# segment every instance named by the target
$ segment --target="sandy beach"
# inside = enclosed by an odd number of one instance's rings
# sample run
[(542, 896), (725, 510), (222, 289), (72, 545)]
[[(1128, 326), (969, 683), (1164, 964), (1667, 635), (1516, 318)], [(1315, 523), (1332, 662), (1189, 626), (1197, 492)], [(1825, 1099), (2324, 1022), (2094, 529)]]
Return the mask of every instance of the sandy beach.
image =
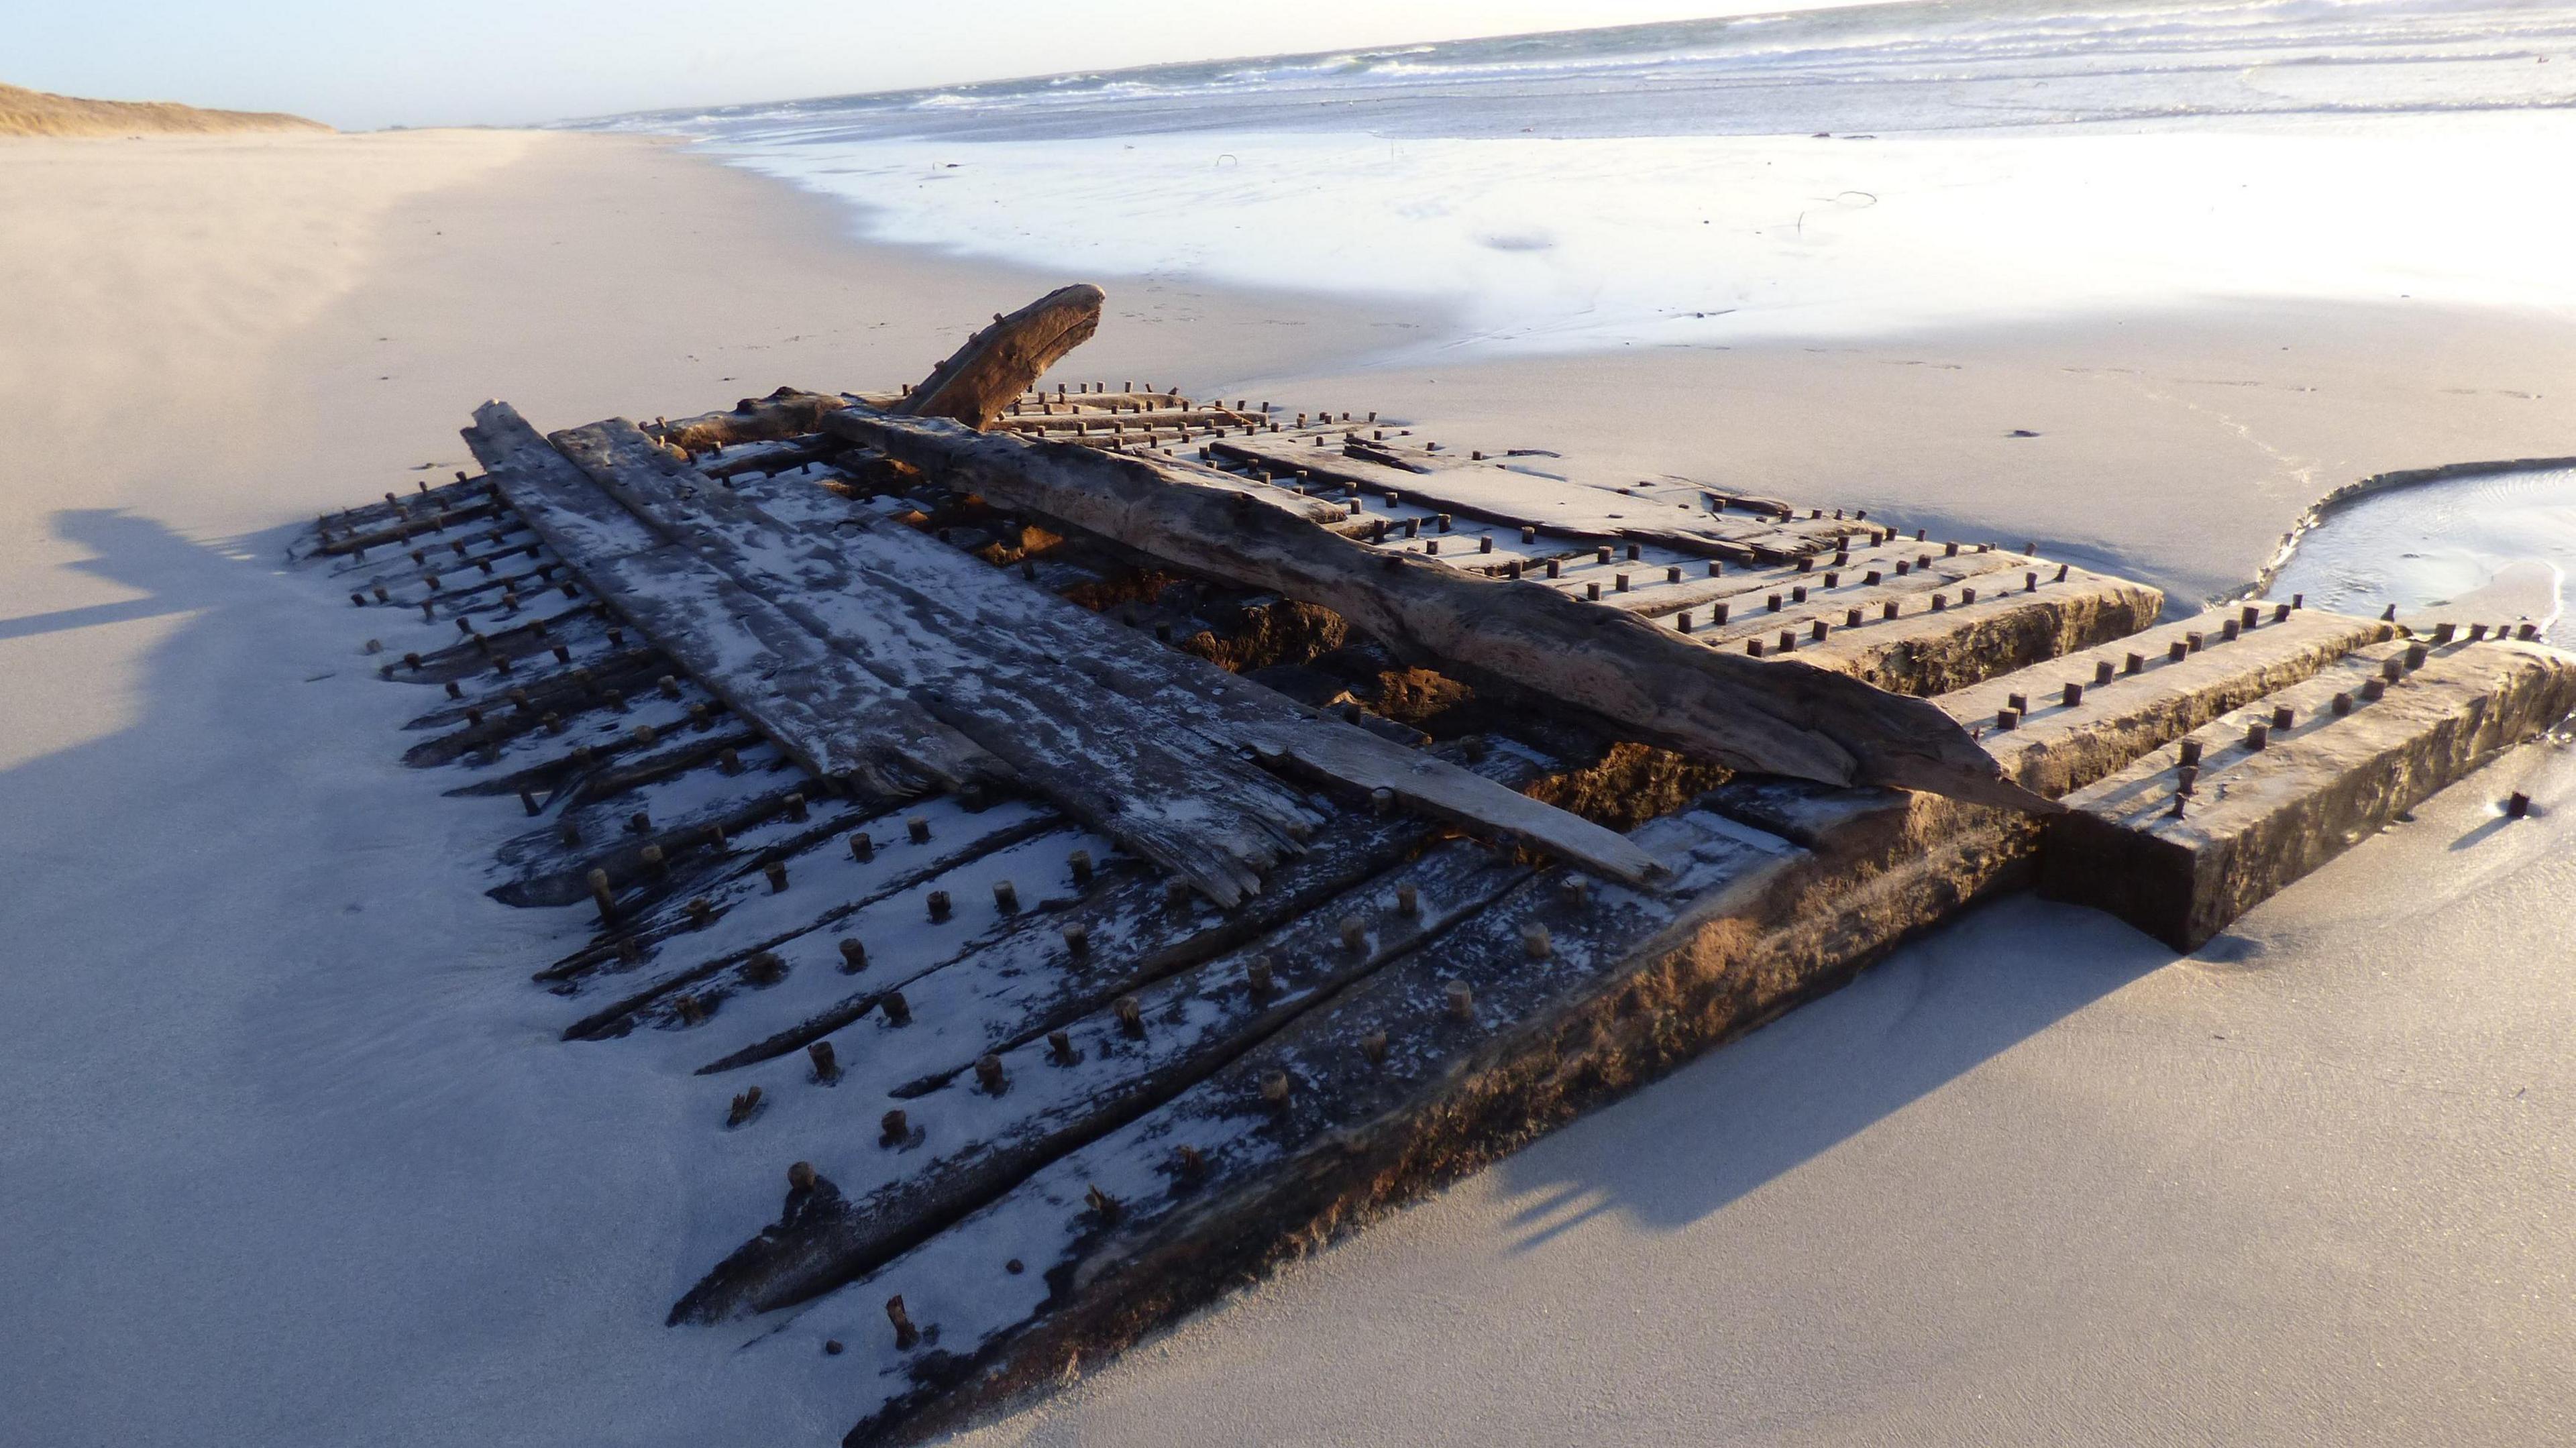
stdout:
[[(277, 560), (297, 520), (469, 465), (455, 430), (485, 397), (506, 396), (541, 427), (714, 408), (779, 386), (864, 389), (913, 380), (984, 318), (1071, 279), (1099, 281), (1112, 303), (1075, 374), (1384, 414), (1464, 447), (1538, 447), (2045, 548), (2165, 587), (2180, 605), (2233, 592), (2316, 496), (2363, 474), (2476, 458), (2576, 453), (2576, 332), (2560, 314), (2495, 307), (2271, 301), (1871, 339), (1388, 365), (1453, 322), (1437, 301), (1360, 303), (1145, 278), (1056, 276), (858, 243), (832, 203), (647, 138), (461, 131), (9, 143), (0, 149), (0, 278), (23, 303), (0, 334), (0, 397), (36, 424), (0, 463), (0, 940), (0, 1013), (32, 1027), (0, 1067), (17, 1122), (0, 1142), (3, 1443), (759, 1443), (835, 1441), (849, 1419), (824, 1382), (731, 1358), (734, 1336), (663, 1329), (662, 1310), (728, 1228), (684, 1188), (670, 1126), (697, 1091), (554, 1040), (559, 1004), (525, 981), (525, 961), (558, 922), (493, 904), (472, 868), (517, 806), (459, 808), (394, 756), (407, 704), (363, 667), (361, 624)], [(982, 1442), (2553, 1443), (2574, 1419), (2576, 1058), (2568, 1052), (2576, 762), (2545, 748), (2520, 752), (2181, 958), (2102, 917), (2019, 899), (1976, 913), (1827, 999), (1194, 1320)], [(2490, 799), (2512, 784), (2542, 802), (2532, 827), (2496, 831)]]

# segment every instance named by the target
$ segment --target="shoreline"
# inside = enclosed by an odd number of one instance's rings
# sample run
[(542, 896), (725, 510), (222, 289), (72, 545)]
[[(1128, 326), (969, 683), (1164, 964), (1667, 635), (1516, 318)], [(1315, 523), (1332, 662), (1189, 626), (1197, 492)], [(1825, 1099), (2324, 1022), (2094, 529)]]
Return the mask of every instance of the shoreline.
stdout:
[[(251, 554), (282, 525), (469, 464), (454, 431), (484, 397), (508, 396), (542, 426), (717, 406), (779, 386), (877, 388), (926, 366), (984, 318), (1065, 280), (851, 242), (831, 205), (659, 142), (551, 132), (414, 133), (0, 147), (0, 255), (51, 303), (0, 338), (0, 389), (45, 428), (0, 468), (0, 847), (12, 865), (0, 1014), (38, 1024), (0, 1071), (24, 1118), (0, 1151), (0, 1221), (30, 1248), (1, 1262), (0, 1389), (38, 1439), (823, 1443), (848, 1426), (831, 1360), (744, 1362), (735, 1335), (665, 1330), (668, 1301), (776, 1206), (777, 1142), (703, 1130), (724, 1094), (612, 1043), (562, 1043), (565, 1004), (524, 977), (565, 921), (489, 901), (478, 862), (522, 823), (516, 801), (455, 801), (397, 759), (414, 701), (375, 680), (347, 603)], [(1857, 1441), (2131, 1441), (2153, 1437), (2546, 1442), (2576, 1404), (2549, 1365), (2576, 1351), (2576, 1323), (2530, 1292), (2576, 1253), (2544, 1165), (2576, 1147), (2576, 1079), (2558, 1032), (2576, 988), (2537, 931), (2576, 891), (2576, 768), (2543, 750), (2347, 855), (2189, 958), (2086, 913), (2014, 899), (1905, 948), (1866, 978), (1180, 1327), (1069, 1394), (974, 1441)], [(1463, 444), (1547, 447), (1648, 476), (1693, 470), (1744, 489), (2100, 553), (2129, 577), (2235, 587), (2335, 483), (2446, 458), (2566, 451), (2576, 352), (2563, 324), (2466, 309), (2242, 309), (2220, 317), (2096, 319), (2057, 332), (1380, 367), (1368, 344), (1430, 314), (1110, 277), (1111, 317), (1067, 372), (1402, 415)], [(2496, 832), (2485, 797), (2508, 783), (2542, 802), (2530, 829)]]

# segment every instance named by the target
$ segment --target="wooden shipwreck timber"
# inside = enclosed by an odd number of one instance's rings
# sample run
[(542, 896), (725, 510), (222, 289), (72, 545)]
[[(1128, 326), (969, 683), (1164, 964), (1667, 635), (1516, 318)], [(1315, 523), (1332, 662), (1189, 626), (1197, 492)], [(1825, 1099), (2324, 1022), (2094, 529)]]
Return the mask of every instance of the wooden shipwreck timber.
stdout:
[(993, 326), (902, 395), (780, 393), (697, 419), (538, 432), (501, 402), (465, 433), (484, 473), (325, 519), (298, 551), (378, 613), (387, 679), (432, 691), (409, 761), (463, 771), (456, 793), (517, 796), (530, 820), (499, 849), (505, 901), (595, 913), (591, 937), (535, 973), (565, 999), (569, 1041), (687, 1040), (706, 1083), (705, 1129), (760, 1139), (786, 1198), (672, 1306), (674, 1324), (755, 1321), (757, 1351), (812, 1353), (849, 1392), (852, 1444), (916, 1440), (1054, 1383), (1221, 1290), (1827, 989), (1977, 898), (2027, 885), (2111, 910), (2182, 949), (2576, 706), (2576, 659), (2486, 625), (2430, 630), (2258, 603), (2164, 624), (2157, 590), (2010, 550), (1681, 481), (1588, 477), (1543, 453), (1486, 457), (1359, 415), (1041, 381), (1098, 322), (1100, 293), (1070, 287)]

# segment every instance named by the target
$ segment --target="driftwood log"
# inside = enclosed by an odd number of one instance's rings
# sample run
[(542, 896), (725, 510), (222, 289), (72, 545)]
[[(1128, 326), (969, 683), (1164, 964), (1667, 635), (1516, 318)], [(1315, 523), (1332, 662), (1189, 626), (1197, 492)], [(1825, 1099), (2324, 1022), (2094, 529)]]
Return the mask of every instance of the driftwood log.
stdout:
[(1098, 286), (1078, 284), (1061, 288), (980, 330), (889, 411), (898, 415), (952, 419), (980, 432), (1016, 399), (1022, 396), (1056, 361), (1096, 333), (1106, 296)]
[(2058, 807), (2004, 778), (1996, 762), (1938, 707), (1787, 660), (1763, 661), (1721, 653), (1616, 611), (1590, 607), (1537, 583), (1493, 581), (1419, 556), (1384, 553), (1241, 497), (1242, 482), (1190, 464), (851, 408), (825, 418), (825, 428), (1004, 504), (1044, 515), (1192, 571), (1258, 587), (1327, 608), (1406, 656), (1505, 679), (1613, 721), (1637, 737), (1734, 768), (1838, 784), (1890, 785), (2044, 814)]
[(676, 420), (661, 419), (643, 428), (655, 440), (694, 456), (734, 444), (792, 438), (818, 431), (820, 417), (850, 404), (851, 399), (837, 394), (810, 392), (783, 386), (764, 398), (744, 398), (730, 411), (708, 413)]

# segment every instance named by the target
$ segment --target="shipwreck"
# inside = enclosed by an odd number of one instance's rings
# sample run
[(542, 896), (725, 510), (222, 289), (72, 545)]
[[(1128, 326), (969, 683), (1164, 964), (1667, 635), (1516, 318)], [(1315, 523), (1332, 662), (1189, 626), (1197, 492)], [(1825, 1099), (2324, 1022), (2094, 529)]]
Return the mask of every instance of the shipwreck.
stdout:
[(483, 471), (321, 519), (294, 549), (372, 617), (383, 678), (426, 695), (407, 762), (460, 771), (456, 794), (517, 799), (522, 830), (495, 843), (505, 902), (581, 912), (583, 940), (534, 966), (576, 1048), (672, 1031), (703, 1060), (704, 1130), (757, 1136), (784, 1200), (671, 1306), (674, 1331), (748, 1323), (754, 1351), (820, 1354), (847, 1388), (853, 1445), (918, 1440), (1045, 1389), (1213, 1295), (1847, 980), (1900, 942), (1995, 892), (2030, 888), (2111, 911), (2181, 951), (2576, 706), (2576, 659), (2503, 624), (2344, 617), (2286, 602), (2239, 602), (2169, 623), (2159, 590), (2013, 549), (1683, 480), (1588, 476), (1549, 455), (1493, 454), (1354, 413), (1046, 378), (1099, 324), (1101, 293), (1072, 286), (993, 323), (915, 388), (883, 396), (785, 390), (701, 417), (538, 431), (503, 402), (484, 405), (464, 434)]

